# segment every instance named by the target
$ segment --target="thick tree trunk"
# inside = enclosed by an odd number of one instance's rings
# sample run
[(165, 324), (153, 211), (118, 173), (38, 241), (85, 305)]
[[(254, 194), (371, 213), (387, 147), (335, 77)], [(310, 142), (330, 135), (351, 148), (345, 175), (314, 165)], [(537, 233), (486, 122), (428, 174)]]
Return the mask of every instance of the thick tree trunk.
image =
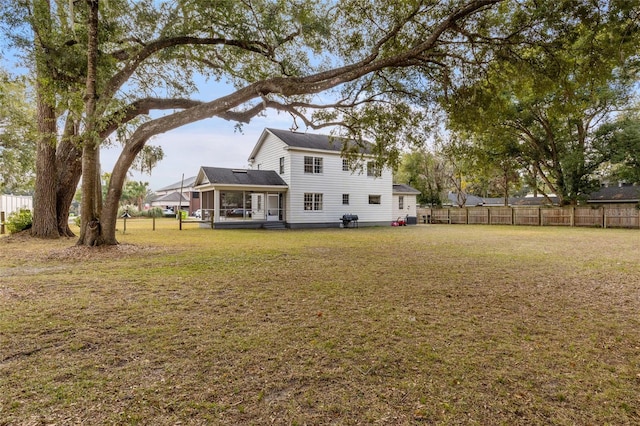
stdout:
[(82, 172), (81, 150), (71, 142), (63, 142), (59, 148), (57, 153), (58, 175), (57, 202), (57, 210), (58, 228), (61, 236), (74, 237), (75, 235), (69, 227), (68, 223), (70, 207), (74, 197)]
[(103, 243), (112, 245), (118, 243), (116, 237), (116, 225), (119, 202), (127, 175), (129, 169), (138, 154), (144, 146), (144, 142), (135, 143), (129, 142), (122, 151), (112, 171), (106, 198), (103, 208), (102, 215), (102, 231)]
[(86, 141), (82, 156), (82, 192), (81, 215), (81, 227), (80, 236), (77, 245), (98, 246), (103, 244), (102, 233), (101, 231), (102, 227), (101, 219), (98, 213), (98, 200), (96, 194), (98, 175), (96, 172), (99, 162), (99, 147), (94, 145), (93, 141)]
[(48, 104), (43, 88), (38, 83), (37, 113), (38, 126), (40, 137), (37, 145), (36, 162), (36, 176), (33, 212), (33, 222), (30, 235), (40, 238), (60, 238), (57, 220), (56, 201), (56, 193), (57, 179), (55, 155), (56, 151), (56, 120), (54, 108)]
[(102, 234), (103, 224), (101, 218), (101, 211), (99, 153), (100, 142), (96, 130), (97, 77), (98, 37), (98, 0), (87, 0), (89, 11), (87, 20), (88, 26), (87, 57), (87, 71), (85, 96), (86, 124), (85, 138), (83, 142), (82, 159), (82, 194), (81, 233), (77, 245), (96, 246), (105, 244)]

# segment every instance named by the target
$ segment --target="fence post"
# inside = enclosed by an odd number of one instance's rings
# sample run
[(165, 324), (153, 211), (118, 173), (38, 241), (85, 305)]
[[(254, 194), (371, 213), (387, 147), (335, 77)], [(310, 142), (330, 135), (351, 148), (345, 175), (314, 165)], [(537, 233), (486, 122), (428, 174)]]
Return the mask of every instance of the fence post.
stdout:
[(152, 230), (155, 231), (156, 227), (156, 219), (155, 214), (152, 219)]
[(5, 234), (5, 212), (3, 211), (1, 212), (0, 213), (0, 235)]
[(511, 224), (514, 225), (515, 225), (515, 208), (512, 206), (510, 207), (511, 211)]
[(469, 222), (469, 208), (467, 207), (465, 207), (466, 213), (466, 215), (465, 224), (467, 224), (468, 226)]
[(492, 223), (491, 212), (491, 208), (489, 207), (488, 206), (487, 211), (488, 225), (491, 225)]
[(607, 219), (606, 210), (603, 205), (603, 228), (607, 228)]
[(543, 226), (542, 215), (542, 207), (538, 207), (538, 216), (539, 226)]
[(179, 230), (182, 230), (182, 216), (181, 211), (182, 210), (178, 209), (179, 225)]

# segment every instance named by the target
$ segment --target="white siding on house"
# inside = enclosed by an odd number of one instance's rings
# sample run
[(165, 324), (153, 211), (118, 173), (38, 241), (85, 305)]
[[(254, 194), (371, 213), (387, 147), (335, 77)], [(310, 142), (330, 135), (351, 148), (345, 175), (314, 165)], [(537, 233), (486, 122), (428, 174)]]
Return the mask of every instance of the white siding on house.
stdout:
[[(362, 172), (342, 171), (342, 158), (339, 152), (298, 150), (292, 147), (289, 151), (289, 160), (291, 175), (288, 181), (289, 189), (287, 197), (288, 221), (292, 223), (325, 223), (338, 222), (341, 216), (346, 213), (358, 215), (361, 222), (388, 222), (391, 210), (392, 188), (391, 171), (385, 170), (380, 178), (366, 176), (366, 170)], [(304, 211), (304, 193), (323, 193), (323, 211)], [(319, 174), (304, 173), (304, 156), (323, 157), (323, 171)], [(369, 205), (369, 195), (381, 195), (381, 205)], [(343, 194), (349, 194), (349, 206), (342, 205)]]
[(285, 168), (284, 172), (281, 176), (285, 182), (289, 183), (290, 169), (290, 165), (288, 164), (287, 145), (271, 133), (266, 130), (263, 134), (264, 140), (252, 163), (252, 168), (262, 170), (273, 170), (279, 173), (279, 160), (281, 157), (285, 157)]
[[(417, 213), (417, 199), (416, 195), (410, 194), (393, 194), (393, 214), (392, 219), (395, 220), (400, 217), (404, 218), (404, 217), (408, 216), (412, 217), (416, 217)], [(403, 209), (399, 209), (399, 201), (400, 197), (404, 197)]]

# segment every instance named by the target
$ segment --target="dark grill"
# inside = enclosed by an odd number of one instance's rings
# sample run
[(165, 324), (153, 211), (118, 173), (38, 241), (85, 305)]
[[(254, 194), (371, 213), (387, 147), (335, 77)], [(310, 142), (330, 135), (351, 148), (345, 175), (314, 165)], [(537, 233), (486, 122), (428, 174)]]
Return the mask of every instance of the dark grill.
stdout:
[(358, 227), (358, 215), (350, 214), (344, 214), (341, 219), (344, 228), (353, 227)]

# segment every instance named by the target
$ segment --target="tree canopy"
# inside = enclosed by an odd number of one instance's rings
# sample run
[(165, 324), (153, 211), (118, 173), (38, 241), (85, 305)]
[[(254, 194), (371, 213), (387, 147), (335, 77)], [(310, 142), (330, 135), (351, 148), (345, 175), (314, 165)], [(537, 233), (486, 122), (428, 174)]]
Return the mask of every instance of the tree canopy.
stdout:
[(23, 194), (32, 193), (35, 173), (35, 147), (37, 136), (34, 124), (35, 112), (31, 105), (27, 85), (23, 78), (15, 78), (0, 70), (0, 192), (5, 193)]
[(449, 115), (451, 129), (462, 135), (471, 135), (470, 142), (482, 152), (492, 158), (510, 158), (518, 161), (519, 167), (535, 186), (537, 178), (564, 203), (574, 203), (589, 194), (594, 187), (593, 174), (606, 159), (597, 148), (595, 141), (599, 127), (615, 120), (619, 111), (632, 105), (635, 84), (638, 80), (638, 58), (640, 42), (640, 25), (637, 14), (639, 3), (635, 1), (563, 1), (546, 4), (535, 12), (549, 15), (546, 19), (520, 33), (519, 37), (526, 37), (526, 42), (502, 46), (486, 73), (457, 88), (454, 94), (443, 99)]

